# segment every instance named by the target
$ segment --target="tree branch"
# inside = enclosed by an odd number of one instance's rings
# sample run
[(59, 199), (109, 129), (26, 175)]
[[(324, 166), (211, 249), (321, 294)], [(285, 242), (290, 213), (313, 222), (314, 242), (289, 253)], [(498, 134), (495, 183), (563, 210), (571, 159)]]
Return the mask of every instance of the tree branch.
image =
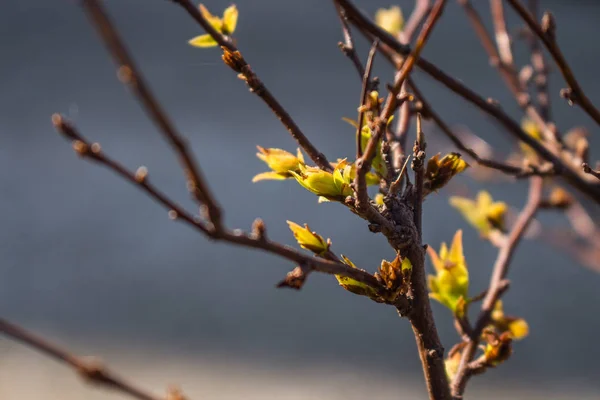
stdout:
[(585, 111), (596, 123), (600, 124), (600, 112), (592, 103), (583, 91), (557, 43), (554, 30), (555, 30), (554, 22), (551, 14), (546, 13), (544, 18), (547, 22), (543, 27), (538, 23), (524, 5), (518, 0), (507, 0), (508, 2), (525, 22), (535, 35), (540, 38), (543, 43), (558, 66), (565, 80), (569, 86), (569, 100), (581, 106)]
[(373, 61), (375, 56), (379, 41), (375, 40), (372, 45), (369, 53), (366, 66), (362, 78), (362, 84), (360, 98), (360, 104), (358, 114), (358, 122), (356, 130), (356, 149), (357, 147), (356, 158), (359, 159), (363, 153), (362, 144), (362, 128), (364, 120), (365, 111), (364, 109), (368, 93), (370, 89), (370, 78), (373, 65)]
[[(416, 64), (419, 68), (457, 94), (467, 100), (498, 121), (505, 129), (519, 140), (530, 146), (542, 157), (553, 164), (556, 172), (565, 178), (570, 185), (592, 198), (596, 203), (600, 203), (600, 185), (589, 181), (582, 176), (579, 169), (575, 170), (574, 166), (568, 165), (557, 155), (522, 130), (519, 124), (500, 108), (490, 103), (470, 89), (438, 68), (424, 58), (420, 58)], [(410, 48), (400, 43), (366, 17), (354, 6), (350, 0), (336, 0), (343, 6), (350, 21), (365, 35), (371, 39), (378, 37), (381, 41), (381, 52), (388, 56), (391, 62), (395, 63), (397, 58), (410, 54)]]
[(130, 396), (139, 400), (165, 400), (136, 387), (135, 385), (121, 378), (97, 362), (87, 362), (64, 349), (41, 338), (10, 322), (0, 318), (0, 333), (1, 333), (38, 351), (57, 361), (70, 366), (73, 370), (90, 383), (105, 387)]
[(505, 289), (504, 282), (509, 269), (512, 258), (526, 230), (539, 208), (542, 196), (543, 180), (540, 176), (530, 177), (530, 188), (527, 202), (517, 219), (506, 240), (500, 249), (495, 263), (490, 281), (489, 287), (483, 300), (480, 313), (475, 326), (462, 353), (461, 359), (458, 370), (451, 386), (454, 399), (461, 399), (472, 371), (468, 368), (477, 350), (483, 329), (490, 323), (491, 314), (496, 303)]
[[(548, 69), (540, 46), (539, 39), (534, 33), (530, 31), (531, 61), (535, 74), (534, 81), (537, 91), (537, 100), (541, 115), (544, 120), (549, 121), (551, 117), (550, 99), (548, 91)], [(539, 12), (539, 0), (529, 0), (529, 8), (533, 18), (537, 20)]]
[(197, 163), (192, 157), (183, 137), (179, 134), (170, 120), (152, 93), (115, 30), (106, 13), (97, 0), (83, 0), (81, 4), (93, 25), (97, 30), (119, 67), (118, 74), (121, 81), (129, 86), (142, 105), (149, 116), (156, 124), (178, 155), (186, 176), (188, 189), (196, 198), (198, 202), (206, 207), (211, 221), (215, 229), (220, 229), (221, 221), (221, 210), (209, 189)]
[(423, 113), (427, 118), (431, 118), (441, 130), (459, 150), (464, 152), (482, 166), (500, 171), (506, 174), (520, 178), (528, 177), (533, 175), (546, 176), (551, 176), (556, 173), (550, 168), (537, 167), (533, 165), (529, 165), (525, 167), (519, 167), (497, 161), (486, 159), (481, 157), (472, 149), (464, 144), (461, 139), (457, 136), (447, 124), (426, 100), (421, 92), (412, 81), (409, 81), (410, 86), (416, 98), (420, 101)]
[(343, 263), (319, 259), (302, 253), (290, 247), (269, 240), (264, 233), (259, 235), (246, 233), (240, 230), (227, 231), (224, 226), (219, 230), (207, 229), (201, 219), (188, 212), (161, 192), (149, 182), (146, 170), (142, 173), (133, 173), (105, 154), (98, 143), (91, 143), (80, 134), (75, 127), (56, 113), (53, 117), (53, 122), (57, 130), (68, 139), (72, 141), (74, 150), (82, 157), (98, 163), (108, 168), (129, 182), (137, 186), (169, 211), (169, 218), (176, 220), (180, 220), (195, 229), (215, 240), (219, 240), (247, 247), (263, 250), (287, 259), (295, 263), (307, 266), (311, 270), (333, 275), (347, 276), (378, 290), (382, 288), (374, 276), (360, 269), (351, 267)]
[(550, 124), (540, 113), (532, 103), (530, 96), (527, 92), (525, 87), (520, 83), (516, 69), (514, 65), (510, 38), (506, 30), (502, 0), (491, 0), (491, 7), (493, 20), (496, 32), (496, 39), (497, 47), (495, 46), (480, 17), (469, 0), (459, 0), (465, 11), (467, 16), (471, 23), (490, 59), (490, 63), (495, 66), (519, 105), (523, 109), (527, 115), (539, 128), (547, 141), (555, 144), (561, 141), (555, 126)]
[[(285, 127), (291, 135), (314, 162), (317, 166), (326, 171), (332, 171), (333, 169), (326, 158), (309, 140), (300, 129), (289, 114), (271, 93), (246, 61), (233, 43), (220, 33), (213, 28), (206, 20), (196, 7), (188, 0), (171, 0), (179, 5), (209, 34), (221, 45), (224, 51), (224, 60), (227, 65), (240, 75), (249, 87), (250, 91), (254, 93), (263, 100)], [(98, 0), (86, 0), (96, 2)]]

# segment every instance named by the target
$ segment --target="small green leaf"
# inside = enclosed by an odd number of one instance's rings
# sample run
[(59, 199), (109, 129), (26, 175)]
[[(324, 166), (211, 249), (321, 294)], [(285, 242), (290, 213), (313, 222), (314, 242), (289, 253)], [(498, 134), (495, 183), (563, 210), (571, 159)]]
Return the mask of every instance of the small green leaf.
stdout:
[(208, 34), (204, 34), (204, 35), (197, 36), (190, 40), (189, 44), (195, 47), (204, 48), (214, 47), (218, 45), (218, 42), (215, 41), (212, 36)]
[(223, 33), (229, 35), (235, 31), (237, 24), (238, 17), (239, 13), (237, 7), (233, 4), (224, 11), (223, 18)]

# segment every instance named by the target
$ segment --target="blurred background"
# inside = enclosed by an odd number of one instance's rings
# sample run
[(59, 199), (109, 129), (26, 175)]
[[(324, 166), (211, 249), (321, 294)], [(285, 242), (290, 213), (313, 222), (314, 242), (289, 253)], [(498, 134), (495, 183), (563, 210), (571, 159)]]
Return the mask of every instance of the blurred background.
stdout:
[[(0, 314), (83, 355), (96, 355), (124, 376), (160, 394), (170, 383), (180, 386), (191, 399), (425, 399), (426, 395), (410, 325), (393, 310), (341, 290), (333, 277), (313, 274), (301, 292), (273, 288), (294, 265), (271, 255), (210, 242), (184, 225), (169, 221), (167, 213), (144, 194), (101, 167), (80, 160), (51, 127), (50, 114), (60, 111), (74, 121), (84, 135), (131, 169), (147, 165), (153, 183), (193, 210), (175, 157), (128, 91), (117, 81), (112, 61), (75, 0), (2, 1), (0, 28)], [(394, 256), (382, 237), (370, 233), (363, 222), (337, 204), (317, 204), (317, 198), (292, 182), (251, 182), (251, 177), (267, 168), (255, 155), (255, 145), (293, 150), (298, 147), (272, 114), (222, 63), (218, 49), (192, 49), (186, 40), (203, 32), (181, 9), (165, 0), (105, 0), (105, 4), (154, 91), (190, 143), (224, 210), (227, 226), (248, 229), (256, 217), (264, 218), (271, 238), (294, 245), (286, 220), (307, 224), (333, 242), (335, 251), (347, 255), (357, 264), (374, 272), (381, 259)], [(511, 361), (471, 381), (466, 398), (598, 399), (600, 392), (597, 339), (599, 330), (600, 276), (555, 247), (531, 239), (520, 246), (510, 271), (511, 289), (504, 298), (506, 312), (528, 319), (530, 337), (516, 344)], [(237, 0), (240, 16), (236, 37), (247, 60), (314, 143), (331, 159), (354, 154), (353, 129), (340, 118), (355, 117), (361, 85), (351, 64), (336, 47), (342, 35), (332, 2), (316, 0), (289, 1)], [(436, 249), (462, 227), (473, 294), (485, 289), (496, 253), (448, 204), (447, 197), (456, 191), (473, 195), (484, 185), (493, 195), (518, 210), (525, 201), (526, 182), (479, 183), (466, 175), (458, 177), (452, 187), (426, 199), (424, 240)], [(518, 119), (522, 116), (506, 87), (491, 67), (460, 6), (451, 0), (423, 55), (485, 97), (493, 97)], [(28, 349), (0, 337), (0, 399), (109, 399), (119, 395), (90, 389), (65, 368)], [(563, 51), (592, 101), (599, 103), (600, 42), (596, 40), (600, 3), (593, 1), (541, 1), (542, 8), (554, 11)], [(415, 77), (435, 108), (450, 124), (466, 126), (483, 137), (501, 157), (516, 147), (509, 136), (479, 112), (418, 72)], [(592, 121), (576, 107), (569, 107), (557, 94), (564, 84), (555, 72), (550, 81), (555, 119), (562, 131), (578, 126), (591, 128), (592, 159), (599, 159), (600, 149)], [(448, 311), (435, 303), (434, 310), (446, 349), (458, 340)], [(413, 0), (355, 2), (372, 16), (377, 8), (398, 4), (408, 17)], [(434, 126), (425, 125), (431, 152), (453, 150)], [(540, 218), (544, 226), (567, 226), (563, 216), (551, 213)], [(375, 72), (386, 83), (393, 71), (378, 57)], [(229, 1), (205, 0), (209, 9), (219, 15)], [(516, 53), (519, 66), (526, 62), (526, 46), (520, 41)], [(488, 2), (474, 2), (489, 21)], [(510, 11), (511, 32), (517, 32), (519, 23)], [(369, 44), (358, 41), (361, 56), (365, 58)], [(595, 218), (599, 208), (582, 199)]]

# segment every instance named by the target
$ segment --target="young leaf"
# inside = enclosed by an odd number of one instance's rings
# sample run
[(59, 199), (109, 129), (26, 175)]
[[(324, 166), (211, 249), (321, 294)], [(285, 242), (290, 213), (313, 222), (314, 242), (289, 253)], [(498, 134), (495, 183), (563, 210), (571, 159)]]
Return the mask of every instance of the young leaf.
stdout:
[(325, 239), (321, 236), (315, 232), (311, 231), (308, 225), (306, 224), (302, 227), (294, 222), (287, 220), (289, 227), (298, 243), (301, 247), (310, 251), (318, 255), (322, 255), (328, 252), (330, 245), (330, 241)]
[(466, 262), (463, 254), (462, 239), (462, 231), (458, 230), (455, 235), (449, 251), (445, 243), (442, 243), (439, 255), (429, 246), (427, 250), (437, 275), (428, 275), (428, 284), (430, 292), (430, 297), (436, 300), (450, 309), (454, 313), (460, 313), (465, 301), (468, 301), (469, 276)]
[(507, 207), (504, 202), (494, 202), (490, 194), (485, 191), (480, 191), (477, 196), (476, 200), (472, 200), (468, 198), (453, 196), (449, 199), (450, 204), (459, 211), (468, 222), (480, 232), (481, 236), (487, 237), (493, 229), (504, 230), (504, 218)]

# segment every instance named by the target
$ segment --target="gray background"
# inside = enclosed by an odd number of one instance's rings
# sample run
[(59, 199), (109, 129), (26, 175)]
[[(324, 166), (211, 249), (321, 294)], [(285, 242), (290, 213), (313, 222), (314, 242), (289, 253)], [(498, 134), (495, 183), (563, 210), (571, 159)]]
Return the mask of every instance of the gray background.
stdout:
[[(80, 160), (50, 126), (50, 114), (61, 111), (71, 118), (88, 138), (99, 141), (107, 152), (132, 169), (145, 164), (154, 183), (192, 208), (175, 158), (133, 98), (115, 78), (114, 65), (75, 1), (1, 1), (0, 17), (0, 314), (72, 347), (77, 353), (98, 355), (127, 375), (160, 392), (169, 382), (181, 384), (191, 398), (426, 398), (410, 326), (390, 309), (342, 291), (331, 276), (313, 275), (301, 293), (273, 288), (292, 266), (286, 261), (258, 252), (212, 243), (186, 227), (168, 220), (166, 212), (136, 189), (99, 167)], [(222, 63), (217, 49), (193, 49), (185, 42), (202, 31), (183, 11), (163, 0), (106, 0), (106, 6), (154, 90), (192, 146), (226, 214), (227, 225), (247, 229), (258, 215), (266, 221), (271, 238), (293, 244), (285, 219), (307, 224), (333, 241), (335, 251), (348, 255), (356, 264), (374, 271), (382, 257), (394, 257), (382, 237), (369, 234), (365, 224), (337, 204), (317, 204), (315, 197), (292, 182), (249, 182), (265, 165), (254, 157), (256, 144), (295, 150), (295, 143), (266, 108)], [(529, 338), (517, 344), (511, 362), (474, 380), (472, 392), (490, 397), (489, 388), (528, 398), (597, 398), (600, 394), (597, 340), (600, 277), (549, 246), (529, 242), (520, 247), (510, 275), (513, 285), (505, 300), (506, 312), (524, 316), (532, 326)], [(238, 44), (253, 67), (311, 139), (331, 159), (353, 154), (353, 130), (339, 118), (354, 117), (360, 86), (355, 71), (335, 46), (342, 36), (331, 2), (314, 0), (293, 1), (239, 0)], [(515, 103), (488, 62), (460, 7), (451, 1), (423, 54), (484, 96), (497, 98), (505, 109), (521, 118)], [(0, 398), (49, 399), (107, 397), (84, 389), (71, 375), (31, 352), (0, 338)], [(600, 103), (598, 21), (600, 6), (594, 1), (541, 1), (557, 17), (559, 42), (591, 99)], [(449, 241), (457, 228), (465, 228), (465, 250), (472, 277), (472, 293), (485, 288), (496, 252), (488, 243), (482, 242), (447, 203), (448, 191), (429, 197), (425, 207), (425, 241), (438, 248), (441, 241)], [(422, 90), (450, 124), (467, 124), (501, 152), (508, 152), (514, 143), (483, 115), (419, 73)], [(596, 130), (592, 121), (577, 108), (570, 108), (556, 95), (563, 82), (555, 74), (551, 80), (555, 114), (562, 131), (579, 124)], [(525, 183), (504, 183), (487, 185), (493, 195), (518, 208), (524, 203)], [(447, 311), (436, 304), (434, 310), (447, 349), (458, 340)], [(427, 126), (433, 152), (451, 149), (434, 128)], [(378, 57), (376, 72), (384, 82), (391, 78), (391, 69)], [(358, 5), (371, 14), (389, 1), (360, 1)], [(480, 186), (467, 177), (458, 177), (456, 183), (474, 193)], [(213, 0), (206, 3), (216, 14), (229, 3)], [(592, 132), (592, 154), (598, 159), (598, 140)], [(550, 216), (541, 221), (560, 224), (562, 219)], [(399, 1), (408, 14), (413, 1)], [(366, 54), (366, 44), (359, 42), (361, 54)], [(484, 13), (488, 5), (477, 2)]]

